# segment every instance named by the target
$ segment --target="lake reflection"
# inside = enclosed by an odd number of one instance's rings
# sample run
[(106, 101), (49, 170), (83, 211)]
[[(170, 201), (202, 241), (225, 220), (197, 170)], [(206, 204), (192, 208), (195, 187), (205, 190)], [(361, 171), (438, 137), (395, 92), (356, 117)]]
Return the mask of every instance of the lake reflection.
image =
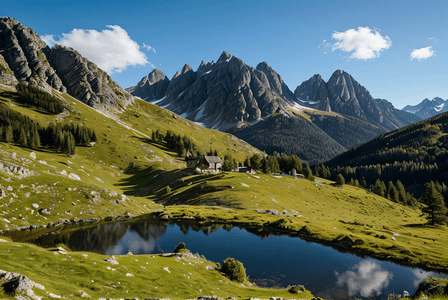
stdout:
[(127, 222), (120, 222), (101, 225), (90, 229), (83, 229), (70, 233), (50, 234), (39, 238), (37, 242), (43, 246), (55, 245), (62, 242), (79, 251), (90, 251), (108, 255), (118, 255), (127, 254), (129, 250), (134, 254), (151, 254), (163, 252), (172, 252), (179, 242), (185, 242), (187, 247), (191, 252), (200, 254), (212, 261), (221, 262), (229, 256), (243, 262), (250, 280), (260, 286), (275, 287), (302, 284), (315, 295), (324, 298), (345, 299), (374, 296), (378, 299), (387, 299), (387, 295), (394, 292), (400, 294), (405, 290), (412, 294), (416, 291), (418, 284), (428, 276), (448, 278), (448, 276), (416, 269), (404, 267), (392, 263), (369, 258), (365, 259), (349, 253), (342, 253), (330, 247), (302, 240), (296, 237), (267, 235), (258, 236), (249, 232), (257, 230), (214, 226), (201, 227), (194, 223), (181, 223), (177, 224), (155, 223), (150, 220), (141, 220), (133, 223)]

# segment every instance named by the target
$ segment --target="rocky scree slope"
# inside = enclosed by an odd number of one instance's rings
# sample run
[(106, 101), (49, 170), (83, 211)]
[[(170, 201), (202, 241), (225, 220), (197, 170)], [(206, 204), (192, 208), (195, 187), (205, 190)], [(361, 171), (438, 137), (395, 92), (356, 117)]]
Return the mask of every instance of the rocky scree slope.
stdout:
[[(52, 94), (52, 88), (58, 91), (66, 92), (92, 107), (99, 109), (106, 109), (124, 107), (132, 102), (132, 96), (113, 81), (107, 73), (98, 68), (95, 64), (82, 57), (76, 50), (67, 47), (56, 45), (50, 49), (33, 30), (21, 24), (13, 18), (3, 17), (0, 21), (0, 54), (5, 62), (0, 58), (0, 65), (6, 66), (10, 69), (17, 80), (27, 82)], [(2, 78), (4, 78), (7, 68), (2, 66)], [(8, 78), (8, 84), (12, 84), (15, 80)]]
[(294, 94), (299, 104), (308, 107), (326, 111), (333, 111), (345, 115), (352, 116), (383, 128), (385, 132), (391, 130), (397, 129), (421, 120), (411, 114), (405, 113), (393, 107), (391, 103), (385, 100), (378, 99), (374, 99), (365, 87), (361, 85), (349, 74), (341, 70), (336, 70), (327, 83), (319, 75), (315, 75), (296, 88)]

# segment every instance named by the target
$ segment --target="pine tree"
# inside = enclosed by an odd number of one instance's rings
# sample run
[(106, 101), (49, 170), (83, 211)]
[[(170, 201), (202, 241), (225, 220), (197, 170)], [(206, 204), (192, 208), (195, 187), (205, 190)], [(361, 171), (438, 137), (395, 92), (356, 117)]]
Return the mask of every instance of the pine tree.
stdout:
[(396, 183), (396, 187), (398, 194), (399, 198), (398, 199), (399, 202), (405, 205), (408, 205), (406, 195), (406, 191), (403, 185), (399, 179)]
[(394, 202), (399, 202), (399, 194), (392, 181), (389, 181), (387, 191), (387, 198)]
[(336, 184), (340, 186), (344, 185), (345, 184), (345, 180), (342, 174), (340, 173), (339, 173), (336, 178)]
[(14, 139), (12, 126), (6, 126), (6, 128), (4, 130), (4, 138), (7, 143), (12, 143)]
[(443, 197), (437, 190), (433, 181), (425, 185), (426, 190), (425, 194), (422, 198), (422, 202), (427, 206), (422, 208), (422, 212), (426, 214), (427, 216), (428, 223), (432, 225), (446, 223), (448, 220), (447, 214), (448, 210), (444, 202)]
[(379, 179), (377, 179), (372, 189), (373, 193), (374, 193), (382, 197), (385, 197), (386, 193), (386, 190), (384, 182), (383, 182)]

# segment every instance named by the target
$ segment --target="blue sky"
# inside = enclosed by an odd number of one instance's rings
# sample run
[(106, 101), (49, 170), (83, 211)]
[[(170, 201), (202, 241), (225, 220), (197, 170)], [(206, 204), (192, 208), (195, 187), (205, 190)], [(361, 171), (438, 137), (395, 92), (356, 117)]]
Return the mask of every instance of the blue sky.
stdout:
[(298, 1), (283, 0), (275, 1), (205, 1), (199, 0), (185, 1), (124, 1), (120, 0), (102, 1), (34, 1), (0, 0), (0, 15), (13, 17), (24, 25), (33, 29), (48, 41), (69, 45), (108, 71), (112, 78), (124, 88), (135, 85), (154, 68), (161, 69), (170, 79), (186, 62), (196, 70), (202, 60), (206, 62), (217, 60), (224, 49), (253, 67), (264, 60), (280, 75), (292, 91), (305, 80), (319, 73), (327, 81), (335, 70), (342, 69), (349, 73), (376, 98), (387, 99), (400, 109), (408, 104), (417, 104), (425, 98), (442, 97), (448, 99), (448, 22), (446, 17), (448, 1), (334, 1), (320, 0)]

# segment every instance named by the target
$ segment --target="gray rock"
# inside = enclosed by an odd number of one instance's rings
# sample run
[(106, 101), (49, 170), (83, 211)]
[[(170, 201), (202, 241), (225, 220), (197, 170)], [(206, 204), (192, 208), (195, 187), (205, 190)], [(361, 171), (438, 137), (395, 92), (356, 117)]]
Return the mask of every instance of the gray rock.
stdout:
[(279, 75), (272, 70), (265, 62), (255, 69), (246, 65), (242, 60), (231, 56), (228, 52), (223, 52), (215, 65), (212, 63), (206, 64), (202, 62), (196, 74), (189, 65), (185, 65), (181, 72), (176, 73), (169, 85), (166, 92), (166, 98), (159, 105), (168, 105), (167, 108), (178, 114), (182, 114), (191, 120), (203, 123), (208, 127), (212, 127), (224, 130), (235, 127), (242, 122), (253, 122), (276, 112), (279, 107), (287, 111), (289, 104), (293, 104), (293, 94), (283, 82)]
[(170, 81), (166, 75), (159, 70), (155, 69), (148, 75), (143, 77), (136, 87), (125, 89), (133, 95), (141, 98), (146, 101), (150, 101), (163, 98), (170, 83)]
[(374, 99), (366, 88), (358, 83), (351, 75), (341, 70), (337, 70), (332, 75), (326, 84), (320, 75), (315, 75), (310, 79), (302, 83), (295, 91), (295, 96), (300, 99), (298, 103), (305, 106), (321, 110), (331, 111), (354, 117), (380, 127), (385, 131), (397, 129), (417, 121), (411, 114), (406, 114), (395, 108), (391, 103), (386, 100), (380, 99)]
[(39, 212), (41, 215), (50, 215), (50, 211), (49, 210), (45, 208), (46, 209), (40, 209)]
[(96, 108), (101, 108), (110, 109), (128, 105), (132, 100), (132, 96), (121, 88), (118, 84), (113, 81), (107, 73), (100, 69), (93, 63), (83, 57), (74, 49), (58, 45), (54, 45), (51, 49), (48, 56), (50, 64), (54, 67), (66, 87), (69, 94), (90, 106)]
[(18, 82), (18, 81), (14, 75), (14, 72), (10, 69), (8, 64), (2, 55), (0, 53), (0, 84), (9, 85), (15, 86)]
[(23, 275), (16, 273), (0, 271), (0, 281), (2, 282), (1, 286), (5, 293), (11, 295), (18, 293), (22, 293), (26, 292), (31, 289), (35, 286), (35, 282), (31, 280), (27, 277)]
[(280, 214), (277, 210), (273, 209), (268, 209), (270, 210), (266, 210), (266, 213), (276, 216), (279, 216)]
[[(47, 57), (49, 49), (48, 47), (33, 30), (24, 26), (14, 19), (9, 17), (2, 17), (0, 20), (0, 51), (2, 55), (17, 79), (21, 81), (27, 81), (34, 86), (39, 87), (51, 93), (51, 87), (63, 92), (64, 88), (61, 80), (53, 68), (49, 63)], [(32, 76), (33, 72), (36, 76)]]

